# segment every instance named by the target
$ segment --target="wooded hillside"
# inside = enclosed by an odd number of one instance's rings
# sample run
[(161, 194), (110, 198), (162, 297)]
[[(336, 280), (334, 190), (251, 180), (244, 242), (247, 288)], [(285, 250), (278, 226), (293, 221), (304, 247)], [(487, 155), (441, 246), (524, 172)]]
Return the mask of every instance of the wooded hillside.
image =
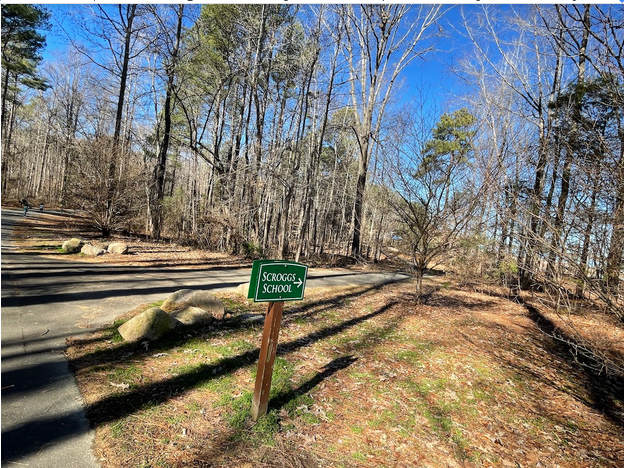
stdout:
[[(32, 203), (82, 210), (105, 237), (118, 232), (192, 244), (203, 248), (277, 258), (308, 259), (334, 253), (371, 261), (394, 257), (407, 261), (418, 277), (438, 262), (467, 277), (490, 277), (521, 287), (545, 287), (598, 299), (622, 319), (619, 295), (624, 239), (624, 13), (620, 6), (585, 5), (454, 8), (426, 5), (77, 5), (48, 11), (30, 5), (2, 5), (2, 202), (15, 203), (25, 197)], [(420, 60), (452, 61), (452, 70), (458, 83), (442, 104), (407, 72)], [(56, 60), (42, 61), (47, 25), (64, 32), (68, 47)]]

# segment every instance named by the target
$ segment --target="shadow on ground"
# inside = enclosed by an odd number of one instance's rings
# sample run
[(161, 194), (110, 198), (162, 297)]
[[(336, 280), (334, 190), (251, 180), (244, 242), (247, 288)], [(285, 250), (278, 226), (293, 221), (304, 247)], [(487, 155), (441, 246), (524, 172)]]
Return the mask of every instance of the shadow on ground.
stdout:
[(583, 387), (590, 392), (592, 399), (585, 402), (604, 415), (610, 420), (624, 429), (624, 376), (618, 373), (606, 372), (603, 364), (577, 340), (555, 325), (555, 323), (543, 314), (537, 308), (526, 301), (519, 299), (522, 305), (526, 308), (529, 317), (548, 338), (546, 349), (554, 356), (561, 358), (574, 368), (578, 370), (583, 379)]
[[(181, 395), (208, 381), (228, 375), (241, 368), (251, 366), (258, 358), (260, 349), (256, 348), (231, 357), (225, 357), (214, 363), (201, 365), (188, 372), (179, 374), (170, 378), (106, 397), (87, 407), (86, 413), (93, 427), (114, 421), (146, 408), (164, 403)], [(139, 344), (125, 344), (113, 349), (103, 349), (69, 362), (71, 369), (75, 372), (85, 367), (117, 362), (132, 352), (133, 359), (139, 359), (183, 345), (190, 338), (198, 336), (209, 338), (224, 332), (246, 328), (257, 328), (258, 324), (234, 319), (211, 328), (199, 329), (181, 328), (161, 341), (153, 343), (148, 352)], [(10, 429), (2, 434), (3, 460), (14, 457), (27, 455), (43, 444), (51, 444), (82, 432), (86, 429), (73, 421), (80, 420), (81, 412), (57, 418), (40, 418)], [(392, 302), (364, 315), (323, 328), (298, 339), (278, 345), (277, 356), (285, 356), (311, 344), (342, 333), (353, 327), (386, 313), (397, 302)], [(269, 402), (270, 408), (279, 408), (291, 400), (309, 391), (336, 372), (354, 363), (353, 357), (339, 357), (327, 364), (323, 371), (293, 391), (276, 397)], [(311, 320), (320, 312), (336, 306), (376, 288), (372, 287), (303, 306), (296, 307), (285, 313), (284, 320), (288, 321), (294, 317), (304, 317)], [(31, 433), (40, 435), (43, 439), (34, 444), (23, 436)], [(105, 343), (111, 336), (107, 335), (102, 344), (109, 348)], [(24, 369), (23, 372), (30, 372), (36, 369)]]

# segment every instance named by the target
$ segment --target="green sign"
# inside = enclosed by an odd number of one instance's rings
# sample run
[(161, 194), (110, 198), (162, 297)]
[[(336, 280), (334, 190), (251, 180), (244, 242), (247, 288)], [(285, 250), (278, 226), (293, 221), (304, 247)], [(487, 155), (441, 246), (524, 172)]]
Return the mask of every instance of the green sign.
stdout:
[(294, 262), (277, 260), (257, 260), (253, 262), (248, 298), (252, 299), (256, 302), (269, 302), (299, 300), (303, 299), (308, 267), (304, 265)]

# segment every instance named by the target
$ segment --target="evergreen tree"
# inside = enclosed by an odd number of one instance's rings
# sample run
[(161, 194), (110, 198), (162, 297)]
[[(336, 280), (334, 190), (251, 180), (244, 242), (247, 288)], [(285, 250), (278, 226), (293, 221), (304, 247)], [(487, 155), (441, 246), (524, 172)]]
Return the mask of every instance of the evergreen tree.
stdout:
[(16, 5), (2, 5), (1, 33), (2, 37), (1, 55), (2, 73), (2, 106), (1, 110), (2, 134), (5, 150), (9, 148), (12, 126), (16, 107), (19, 103), (19, 95), (22, 87), (42, 90), (47, 88), (45, 80), (38, 75), (37, 67), (43, 58), (38, 54), (45, 45), (45, 36), (38, 32), (38, 29), (45, 29), (48, 25), (49, 12), (39, 7), (23, 4)]
[(422, 294), (422, 279), (425, 272), (441, 259), (448, 256), (457, 246), (474, 214), (479, 197), (473, 188), (469, 177), (471, 160), (474, 153), (473, 141), (476, 134), (476, 119), (467, 109), (463, 108), (453, 113), (443, 115), (432, 132), (432, 138), (423, 144), (423, 148), (408, 148), (395, 168), (393, 182), (395, 194), (390, 203), (398, 219), (400, 226), (396, 233), (405, 253), (411, 257), (411, 265), (416, 278), (416, 294), (419, 299)]

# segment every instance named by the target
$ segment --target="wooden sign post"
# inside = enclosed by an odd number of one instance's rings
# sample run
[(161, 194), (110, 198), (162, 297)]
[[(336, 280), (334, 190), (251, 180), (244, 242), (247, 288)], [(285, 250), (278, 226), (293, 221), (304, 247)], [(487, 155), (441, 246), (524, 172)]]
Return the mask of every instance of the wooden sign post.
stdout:
[(272, 378), (272, 373), (276, 355), (276, 351), (283, 310), (283, 302), (280, 301), (276, 302), (269, 302), (265, 320), (264, 329), (263, 333), (254, 392), (252, 402), (252, 419), (255, 421), (261, 416), (267, 413), (268, 403)]
[(290, 300), (299, 300), (303, 298), (307, 273), (307, 266), (292, 262), (280, 261), (260, 260), (253, 263), (248, 297), (257, 302), (268, 302), (268, 306), (264, 326), (251, 412), (254, 421), (267, 413), (273, 370), (283, 310), (283, 301)]

